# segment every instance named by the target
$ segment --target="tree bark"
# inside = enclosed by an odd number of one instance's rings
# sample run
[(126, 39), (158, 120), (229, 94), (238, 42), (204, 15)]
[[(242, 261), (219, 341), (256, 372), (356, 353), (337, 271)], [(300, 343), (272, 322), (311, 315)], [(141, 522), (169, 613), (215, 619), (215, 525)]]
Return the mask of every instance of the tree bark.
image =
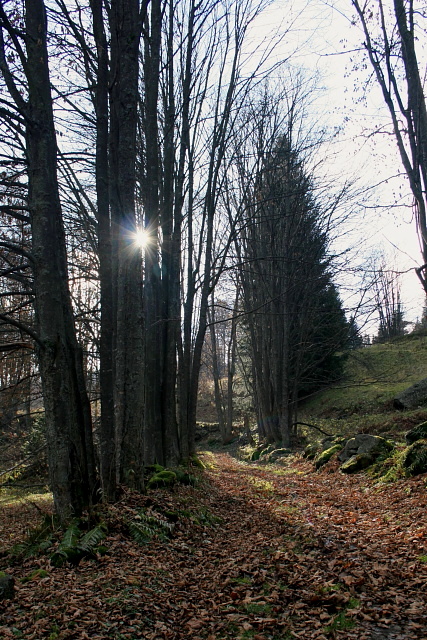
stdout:
[(114, 500), (116, 488), (116, 457), (114, 411), (113, 345), (113, 283), (110, 211), (109, 205), (108, 146), (108, 47), (103, 17), (102, 0), (91, 0), (94, 36), (97, 50), (97, 84), (95, 92), (96, 140), (96, 157), (95, 161), (97, 205), (99, 270), (101, 318), (100, 331), (100, 365), (99, 369), (100, 387), (101, 417), (99, 431), (100, 463), (100, 471), (103, 495), (105, 500)]
[(38, 352), (46, 415), (49, 473), (56, 511), (64, 522), (73, 515), (78, 515), (96, 499), (96, 476), (93, 450), (91, 412), (85, 386), (81, 351), (77, 343), (69, 289), (65, 239), (57, 177), (57, 152), (50, 85), (46, 38), (46, 15), (43, 0), (26, 0), (26, 33), (28, 96), (28, 113), (26, 139), (29, 176), (29, 205), (31, 216), (34, 268), (35, 306), (39, 337)]
[(142, 292), (142, 258), (140, 249), (135, 245), (136, 219), (135, 196), (136, 137), (138, 94), (139, 45), (142, 25), (138, 0), (112, 0), (109, 13), (111, 38), (110, 117), (110, 205), (112, 218), (113, 286), (115, 332), (114, 338), (115, 414), (117, 459), (116, 463), (118, 480), (138, 489), (143, 488), (143, 382), (144, 378)]

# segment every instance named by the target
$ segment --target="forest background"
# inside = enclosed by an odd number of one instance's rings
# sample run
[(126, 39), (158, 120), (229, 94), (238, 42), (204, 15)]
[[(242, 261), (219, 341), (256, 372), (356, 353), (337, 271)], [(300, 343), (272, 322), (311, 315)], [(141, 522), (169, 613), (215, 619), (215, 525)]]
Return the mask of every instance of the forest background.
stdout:
[[(347, 32), (356, 32), (357, 48), (346, 39), (336, 46), (350, 51), (349, 71), (356, 76), (356, 98), (334, 124), (321, 113), (320, 86), (304, 66), (305, 50), (324, 38), (321, 25), (305, 39), (306, 24), (313, 24), (313, 2), (294, 13), (270, 2), (139, 2), (132, 0), (81, 3), (4, 0), (0, 8), (2, 92), (2, 289), (4, 425), (18, 419), (16, 409), (8, 410), (11, 396), (17, 397), (21, 416), (24, 401), (30, 427), (34, 392), (42, 391), (50, 478), (56, 510), (65, 521), (103, 496), (114, 500), (117, 482), (142, 489), (144, 464), (174, 465), (194, 453), (199, 379), (208, 358), (214, 372), (216, 405), (225, 441), (233, 425), (233, 388), (238, 372), (249, 394), (248, 413), (256, 417), (260, 438), (293, 445), (299, 399), (338, 378), (346, 349), (362, 341), (360, 323), (379, 311), (379, 332), (398, 326), (402, 331), (403, 307), (397, 269), (366, 251), (362, 241), (374, 235), (369, 209), (391, 210), (400, 218), (401, 208), (408, 208), (420, 224), (423, 200), (414, 191), (414, 176), (405, 168), (409, 185), (400, 182), (402, 171), (389, 173), (385, 159), (392, 153), (381, 144), (383, 174), (366, 164), (372, 132), (362, 132), (364, 170), (375, 177), (367, 187), (362, 172), (343, 159), (356, 135), (355, 123), (367, 96), (364, 78), (368, 67), (356, 22), (357, 3), (348, 3)], [(409, 6), (410, 22), (423, 32), (423, 15)], [(391, 50), (398, 66), (405, 58), (397, 37)], [(363, 9), (374, 28), (381, 12)], [(376, 127), (382, 138), (393, 139), (382, 120)], [(422, 152), (415, 154), (416, 168), (424, 177)], [(338, 15), (323, 4), (322, 21)], [(418, 139), (402, 128), (411, 150)], [(385, 197), (373, 188), (390, 180)], [(219, 380), (226, 379), (228, 393), (221, 391)], [(220, 341), (217, 327), (228, 326)], [(275, 22), (279, 10), (286, 19)]]

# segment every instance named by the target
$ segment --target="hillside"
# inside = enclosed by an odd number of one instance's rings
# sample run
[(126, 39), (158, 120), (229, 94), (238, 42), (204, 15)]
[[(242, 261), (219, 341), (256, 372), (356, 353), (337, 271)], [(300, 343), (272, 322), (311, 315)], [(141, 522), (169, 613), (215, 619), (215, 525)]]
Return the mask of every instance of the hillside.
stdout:
[(352, 351), (347, 359), (344, 378), (335, 386), (320, 392), (305, 401), (300, 408), (299, 420), (320, 426), (329, 432), (346, 435), (363, 432), (398, 438), (413, 426), (427, 419), (427, 407), (411, 411), (399, 411), (392, 406), (394, 396), (419, 380), (427, 377), (427, 332), (423, 334), (412, 334), (386, 344), (377, 344)]

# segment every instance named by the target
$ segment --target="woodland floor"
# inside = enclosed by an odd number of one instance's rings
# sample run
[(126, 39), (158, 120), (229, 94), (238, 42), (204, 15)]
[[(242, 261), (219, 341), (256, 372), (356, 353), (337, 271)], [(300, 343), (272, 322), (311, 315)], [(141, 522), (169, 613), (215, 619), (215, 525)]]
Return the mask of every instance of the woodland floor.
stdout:
[[(204, 454), (209, 466), (195, 487), (178, 486), (173, 492), (157, 490), (144, 497), (129, 492), (105, 514), (110, 529), (105, 543), (109, 552), (95, 561), (83, 560), (78, 567), (52, 568), (46, 555), (9, 566), (7, 556), (0, 560), (0, 566), (16, 579), (16, 599), (0, 602), (0, 640), (14, 638), (60, 640), (65, 639), (128, 640), (222, 640), (227, 638), (265, 640), (345, 638), (363, 640), (427, 640), (427, 479), (425, 475), (381, 487), (363, 475), (347, 476), (325, 470), (314, 474), (312, 464), (296, 459), (288, 467), (247, 465), (224, 453)], [(131, 515), (148, 503), (154, 511), (175, 510), (181, 514), (169, 542), (153, 541), (141, 547), (131, 539), (122, 525), (125, 514)], [(26, 527), (40, 512), (33, 504), (0, 506), (0, 547), (10, 546), (11, 537), (17, 541)], [(47, 570), (45, 576), (22, 581), (38, 568)]]

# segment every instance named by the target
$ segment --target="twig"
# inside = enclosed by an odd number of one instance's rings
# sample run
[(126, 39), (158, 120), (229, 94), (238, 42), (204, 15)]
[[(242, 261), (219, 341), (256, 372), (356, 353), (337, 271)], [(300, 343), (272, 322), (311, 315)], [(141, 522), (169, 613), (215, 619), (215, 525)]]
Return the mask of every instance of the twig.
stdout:
[(316, 429), (323, 434), (327, 436), (333, 436), (333, 434), (328, 433), (323, 430), (319, 427), (318, 426), (303, 422), (296, 422), (291, 425), (294, 426), (301, 425)]
[[(33, 453), (23, 460), (19, 462), (19, 463), (8, 469), (6, 471), (0, 472), (0, 477), (1, 477), (9, 473), (23, 465), (34, 457), (41, 451), (46, 448), (47, 445), (43, 445)], [(0, 485), (3, 486), (5, 485)]]

